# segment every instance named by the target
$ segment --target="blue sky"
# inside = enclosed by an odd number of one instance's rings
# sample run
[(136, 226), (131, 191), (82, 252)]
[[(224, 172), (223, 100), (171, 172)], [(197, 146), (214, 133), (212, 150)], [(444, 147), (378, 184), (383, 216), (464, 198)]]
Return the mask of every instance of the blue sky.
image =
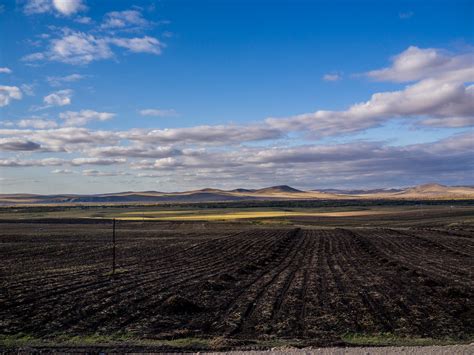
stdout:
[(0, 192), (81, 193), (138, 190), (172, 191), (206, 187), (235, 188), (287, 184), (302, 188), (406, 186), (431, 181), (448, 184), (473, 184), (473, 88), (474, 1), (179, 1), (3, 0), (0, 15)]

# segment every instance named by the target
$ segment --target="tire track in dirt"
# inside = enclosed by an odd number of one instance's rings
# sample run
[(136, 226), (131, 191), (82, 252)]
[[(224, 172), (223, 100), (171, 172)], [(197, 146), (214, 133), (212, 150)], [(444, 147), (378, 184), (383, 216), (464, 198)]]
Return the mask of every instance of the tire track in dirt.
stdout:
[[(459, 321), (449, 313), (449, 308), (445, 303), (449, 301), (442, 293), (440, 299), (440, 291), (436, 288), (442, 285), (425, 275), (423, 276), (423, 280), (418, 280), (411, 275), (411, 271), (403, 272), (396, 272), (396, 275), (388, 279), (387, 268), (393, 269), (394, 263), (385, 257), (384, 254), (374, 254), (374, 250), (368, 248), (359, 231), (344, 230), (349, 234), (353, 235), (359, 248), (363, 251), (365, 250), (377, 264), (370, 268), (364, 261), (363, 267), (359, 261), (358, 272), (362, 275), (368, 273), (361, 279), (368, 280), (378, 276), (372, 270), (381, 270), (383, 276), (382, 281), (390, 280), (390, 283), (378, 283), (376, 288), (373, 288), (373, 292), (376, 292), (385, 299), (382, 303), (387, 311), (393, 314), (392, 319), (401, 320), (404, 322), (397, 326), (411, 330), (408, 334), (417, 334), (420, 336), (432, 336), (432, 332), (425, 332), (426, 329), (433, 330), (435, 326), (440, 327), (435, 332), (442, 332), (443, 325), (434, 324), (430, 320), (435, 313), (439, 319), (449, 319), (451, 323), (456, 323)], [(360, 258), (354, 258), (354, 260), (360, 260)], [(447, 283), (444, 287), (449, 287)]]
[(310, 287), (310, 274), (317, 271), (315, 264), (315, 260), (318, 256), (317, 252), (317, 248), (321, 241), (321, 237), (312, 230), (309, 231), (305, 231), (305, 233), (309, 234), (313, 242), (311, 246), (311, 257), (309, 261), (309, 265), (305, 268), (304, 272), (303, 281), (303, 285), (300, 292), (300, 297), (301, 303), (298, 317), (298, 321), (297, 325), (300, 336), (304, 336), (306, 329), (306, 323), (307, 305), (309, 301), (308, 290)]
[[(291, 263), (296, 256), (298, 247), (302, 242), (299, 228), (288, 233), (281, 246), (270, 256), (269, 261), (271, 261), (263, 271), (256, 276), (250, 283), (246, 284), (243, 288), (226, 307), (221, 318), (213, 323), (219, 328), (223, 327), (220, 332), (230, 335), (239, 333), (243, 328), (245, 320), (250, 316), (255, 308), (256, 303), (266, 290), (268, 286), (272, 284), (275, 280)], [(276, 264), (276, 268), (272, 267)], [(269, 280), (265, 280), (266, 276)]]

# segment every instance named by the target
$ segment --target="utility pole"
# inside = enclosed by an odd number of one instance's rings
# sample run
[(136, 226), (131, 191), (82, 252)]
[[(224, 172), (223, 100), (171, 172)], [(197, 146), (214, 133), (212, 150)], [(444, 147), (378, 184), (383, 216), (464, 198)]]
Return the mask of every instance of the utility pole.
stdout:
[(116, 231), (116, 221), (114, 217), (113, 219), (113, 260), (112, 271), (112, 275), (116, 274), (115, 273), (116, 265)]

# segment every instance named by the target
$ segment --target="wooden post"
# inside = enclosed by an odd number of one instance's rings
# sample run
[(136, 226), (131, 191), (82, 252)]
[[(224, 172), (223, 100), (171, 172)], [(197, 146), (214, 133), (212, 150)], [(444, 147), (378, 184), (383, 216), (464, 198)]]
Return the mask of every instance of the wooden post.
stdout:
[(113, 264), (112, 275), (116, 274), (115, 273), (116, 265), (116, 232), (115, 234), (116, 226), (116, 221), (114, 217), (113, 220)]

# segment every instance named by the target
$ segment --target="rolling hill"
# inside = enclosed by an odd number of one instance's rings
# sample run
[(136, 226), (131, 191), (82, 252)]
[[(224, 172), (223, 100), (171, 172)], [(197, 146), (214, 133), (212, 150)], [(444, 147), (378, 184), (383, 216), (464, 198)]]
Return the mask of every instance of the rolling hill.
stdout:
[(225, 190), (209, 188), (180, 192), (167, 192), (151, 191), (135, 192), (131, 191), (115, 193), (83, 195), (75, 194), (40, 195), (30, 194), (0, 194), (0, 205), (50, 204), (72, 204), (145, 203), (174, 202), (208, 202), (254, 200), (305, 200), (322, 199), (326, 200), (349, 199), (409, 199), (432, 200), (440, 199), (444, 200), (451, 199), (474, 199), (474, 187), (466, 186), (448, 186), (430, 183), (402, 189), (345, 190), (330, 189), (302, 191), (286, 185), (275, 186), (258, 189), (247, 189), (241, 188), (230, 190)]

